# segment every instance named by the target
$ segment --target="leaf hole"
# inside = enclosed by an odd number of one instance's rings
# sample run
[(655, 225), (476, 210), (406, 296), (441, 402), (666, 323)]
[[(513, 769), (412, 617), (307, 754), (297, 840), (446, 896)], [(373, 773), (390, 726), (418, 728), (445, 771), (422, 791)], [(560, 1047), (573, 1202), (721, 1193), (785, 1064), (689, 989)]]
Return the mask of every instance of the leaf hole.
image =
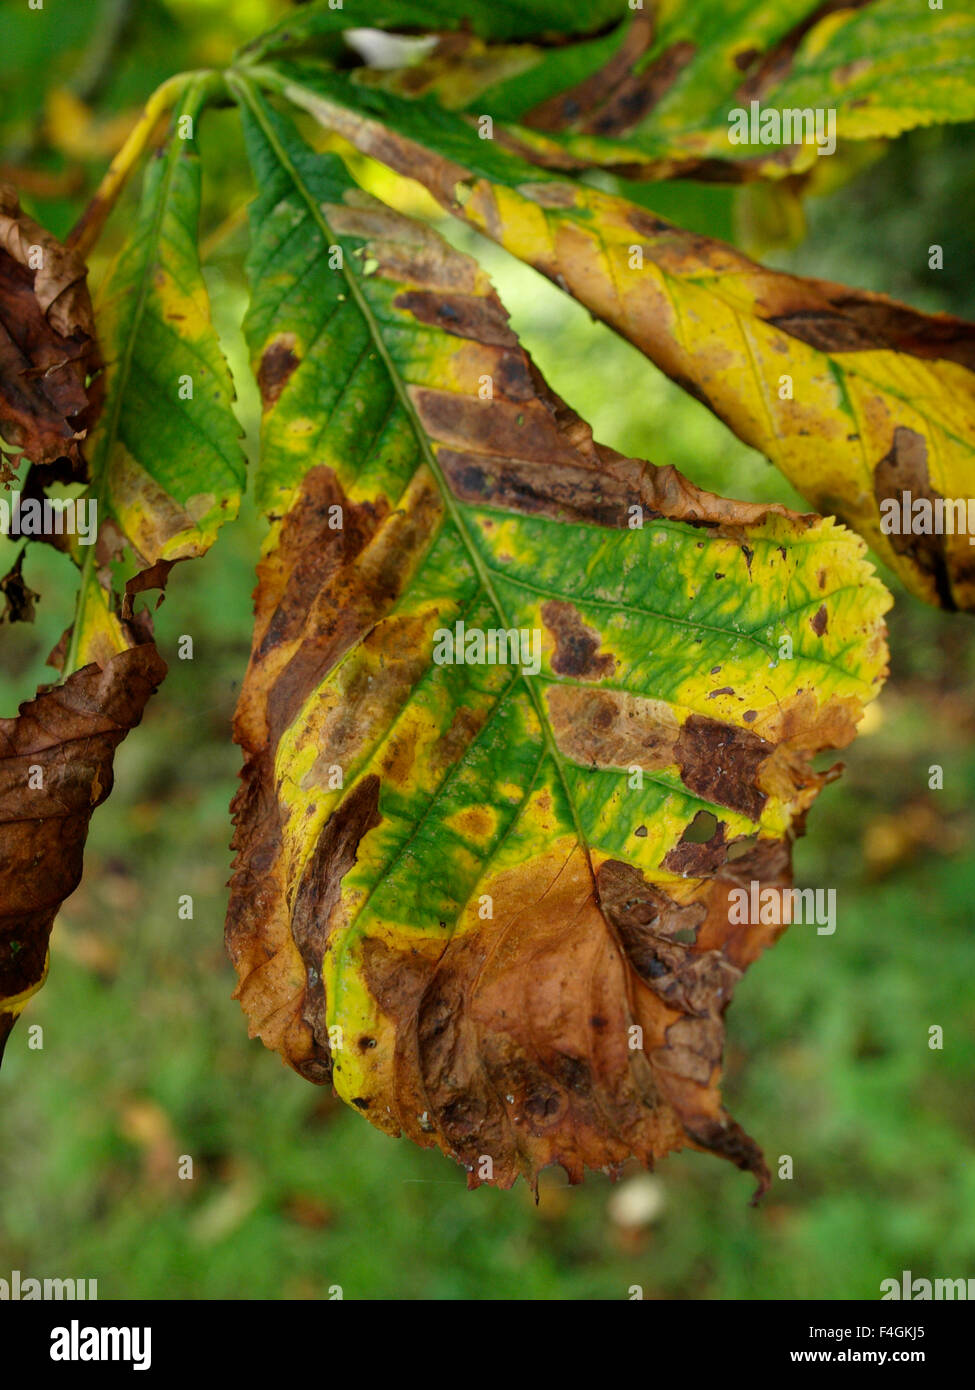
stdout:
[(685, 829), (682, 836), (682, 843), (706, 844), (713, 838), (717, 830), (717, 818), (711, 811), (699, 810), (691, 822)]

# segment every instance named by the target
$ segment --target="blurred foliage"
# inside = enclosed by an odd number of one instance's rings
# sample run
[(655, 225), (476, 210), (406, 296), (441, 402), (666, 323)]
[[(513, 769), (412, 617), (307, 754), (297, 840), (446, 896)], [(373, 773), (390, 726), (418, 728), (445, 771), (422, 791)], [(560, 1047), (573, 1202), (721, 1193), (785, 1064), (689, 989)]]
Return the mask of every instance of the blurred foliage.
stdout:
[[(177, 567), (155, 621), (170, 676), (117, 758), (115, 792), (94, 818), (83, 883), (61, 914), (50, 981), (11, 1038), (0, 1089), (0, 1272), (98, 1278), (100, 1297), (324, 1297), (339, 1283), (347, 1299), (621, 1299), (638, 1283), (648, 1298), (873, 1298), (888, 1275), (964, 1276), (975, 1271), (975, 1090), (975, 936), (972, 931), (975, 732), (971, 620), (930, 611), (901, 592), (890, 622), (894, 674), (796, 849), (797, 883), (836, 887), (840, 925), (832, 938), (796, 926), (743, 981), (729, 1015), (726, 1104), (762, 1143), (774, 1173), (788, 1153), (796, 1170), (754, 1211), (743, 1175), (690, 1151), (615, 1188), (598, 1174), (571, 1190), (560, 1173), (546, 1173), (537, 1209), (527, 1190), (467, 1192), (462, 1172), (440, 1156), (388, 1139), (246, 1038), (222, 944), (231, 800), (240, 756), (230, 741), (230, 716), (249, 647), (250, 596), (261, 528), (249, 505), (202, 562)], [(665, 217), (742, 245), (789, 269), (900, 295), (919, 307), (975, 317), (975, 258), (964, 208), (973, 204), (972, 129), (916, 131), (804, 202), (756, 207), (753, 194), (680, 183), (641, 187), (640, 200)], [(76, 183), (24, 194), (33, 213), (62, 234), (80, 211), (127, 122), (154, 84), (179, 69), (218, 61), (285, 8), (268, 0), (177, 0), (59, 6), (56, 51), (40, 44), (25, 5), (2, 0), (0, 163)], [(775, 471), (629, 347), (537, 275), (451, 222), (443, 233), (480, 256), (542, 371), (611, 446), (681, 468), (698, 484), (732, 496), (802, 504)], [(258, 408), (238, 327), (244, 307), (242, 203), (249, 197), (233, 112), (214, 111), (203, 124), (207, 275), (253, 458)], [(0, 710), (7, 715), (46, 678), (42, 662), (72, 614), (71, 566), (55, 552), (31, 546), (24, 577), (41, 595), (35, 625), (3, 626)], [(125, 35), (93, 92), (79, 95), (78, 76), (112, 11), (127, 11)], [(425, 193), (360, 160), (354, 167), (367, 186), (414, 215), (438, 216)], [(96, 284), (138, 193), (129, 189), (92, 264)], [(80, 157), (69, 102), (82, 102), (92, 143)], [(945, 246), (945, 270), (927, 270), (927, 247)], [(944, 791), (928, 791), (929, 766), (944, 766)], [(177, 1180), (180, 1154), (194, 1157), (194, 1180)], [(182, 633), (194, 636), (194, 660), (176, 658)], [(192, 893), (194, 920), (179, 920), (177, 899)], [(29, 1049), (30, 1024), (44, 1026), (44, 1050)], [(944, 1050), (928, 1050), (930, 1026), (944, 1028)], [(0, 539), (4, 572), (17, 550)]]

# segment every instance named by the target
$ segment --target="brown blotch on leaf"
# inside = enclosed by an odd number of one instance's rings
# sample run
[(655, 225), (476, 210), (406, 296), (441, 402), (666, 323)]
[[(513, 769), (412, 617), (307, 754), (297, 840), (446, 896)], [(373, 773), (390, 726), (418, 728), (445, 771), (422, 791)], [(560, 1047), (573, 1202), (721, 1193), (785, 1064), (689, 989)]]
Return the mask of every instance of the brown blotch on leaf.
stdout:
[(811, 628), (817, 636), (822, 636), (827, 629), (828, 619), (828, 613), (824, 603), (809, 620)]
[(831, 353), (889, 350), (928, 359), (945, 358), (975, 372), (975, 324), (944, 314), (928, 315), (881, 295), (820, 281), (796, 281), (794, 290), (790, 288), (788, 277), (783, 277), (780, 282), (784, 296), (792, 294), (801, 287), (806, 303), (784, 311), (765, 314), (767, 322), (821, 351)]
[(611, 653), (598, 654), (602, 641), (601, 635), (584, 623), (577, 609), (570, 603), (559, 600), (550, 600), (542, 606), (541, 613), (544, 622), (555, 638), (556, 648), (551, 661), (552, 668), (557, 674), (599, 680), (611, 675), (616, 668), (616, 661)]
[(424, 427), (432, 438), (453, 449), (466, 450), (476, 443), (476, 452), (504, 458), (545, 464), (547, 470), (559, 462), (575, 462), (560, 434), (551, 413), (540, 400), (492, 400), (489, 407), (474, 396), (423, 387), (410, 387), (410, 394)]
[(322, 973), (323, 958), (330, 934), (332, 913), (340, 898), (342, 879), (355, 863), (359, 842), (368, 831), (379, 824), (379, 778), (373, 774), (359, 781), (329, 818), (306, 865), (296, 892), (291, 915), (291, 932), (305, 967), (307, 980), (301, 1016), (312, 1033), (311, 1053), (302, 1059), (298, 1069), (307, 1079), (321, 1083), (331, 1079), (331, 1060), (326, 1019), (326, 999)]
[(393, 301), (395, 307), (411, 313), (419, 322), (437, 327), (455, 336), (473, 340), (483, 344), (509, 348), (516, 347), (518, 340), (508, 325), (508, 316), (496, 296), (453, 293), (447, 294), (434, 290), (411, 290), (400, 292)]
[(640, 977), (656, 991), (658, 982), (669, 971), (660, 954), (673, 958), (672, 948), (686, 955), (687, 946), (674, 947), (675, 938), (679, 933), (693, 935), (706, 916), (706, 907), (702, 902), (680, 905), (661, 889), (647, 884), (640, 870), (621, 861), (610, 861), (602, 865), (596, 875), (600, 906), (618, 933), (629, 962)]
[[(903, 493), (909, 492), (913, 500), (924, 499), (933, 504), (940, 497), (930, 484), (928, 468), (927, 442), (923, 435), (905, 426), (897, 426), (894, 431), (890, 450), (874, 468), (874, 492), (879, 508), (885, 501), (895, 500), (899, 517)], [(893, 531), (886, 537), (895, 553), (909, 556), (934, 582), (942, 606), (949, 609), (956, 608), (952, 587), (952, 577), (948, 567), (945, 536), (941, 534), (916, 534), (911, 531)]]
[(438, 456), (441, 467), (456, 496), (462, 501), (504, 507), (527, 514), (543, 515), (568, 522), (587, 522), (621, 528), (627, 525), (627, 510), (636, 497), (626, 483), (568, 463), (559, 469), (544, 468), (518, 459), (470, 454), (444, 447)]
[(266, 348), (258, 365), (257, 380), (263, 405), (265, 410), (271, 406), (278, 400), (291, 376), (299, 365), (299, 359), (295, 353), (296, 338), (293, 332), (279, 334)]
[(554, 133), (571, 128), (587, 129), (581, 122), (607, 104), (625, 81), (632, 81), (632, 67), (649, 49), (653, 39), (654, 23), (650, 14), (640, 12), (634, 16), (618, 49), (602, 67), (573, 87), (539, 103), (522, 116), (523, 124), (537, 130)]
[(121, 606), (120, 615), (123, 624), (133, 625), (144, 629), (149, 636), (153, 630), (148, 614), (137, 615), (135, 611), (135, 599), (137, 595), (157, 588), (160, 592), (155, 604), (156, 609), (162, 604), (169, 575), (177, 561), (159, 560), (153, 565), (134, 576), (126, 582)]
[(590, 689), (554, 684), (547, 688), (545, 693), (552, 730), (560, 753), (583, 766), (628, 768), (635, 765), (649, 771), (665, 768), (676, 761), (675, 750), (679, 729), (677, 717), (667, 703), (616, 691)]
[(688, 789), (705, 800), (729, 807), (754, 820), (759, 819), (768, 796), (757, 785), (758, 770), (773, 751), (772, 746), (753, 732), (693, 713), (682, 726), (676, 748), (676, 756), (682, 779)]
[[(347, 648), (390, 606), (398, 590), (393, 567), (409, 549), (407, 534), (430, 522), (430, 507), (439, 505), (430, 493), (414, 514), (399, 523), (403, 549), (399, 557), (391, 553), (388, 565), (374, 565), (369, 583), (356, 586), (353, 567), (390, 512), (385, 499), (355, 504), (346, 496), (333, 471), (322, 464), (309, 470), (303, 481), (300, 495), (283, 521), (277, 550), (260, 564), (252, 661), (267, 667), (266, 675), (275, 674), (274, 687), (267, 696), (267, 715), (274, 731), (285, 728), (337, 653)], [(341, 507), (342, 526), (334, 530), (329, 523), (333, 507)]]
[(666, 49), (641, 73), (628, 75), (600, 110), (583, 122), (579, 127), (581, 131), (606, 137), (624, 134), (649, 115), (674, 84), (695, 55), (698, 47), (689, 40), (679, 40)]

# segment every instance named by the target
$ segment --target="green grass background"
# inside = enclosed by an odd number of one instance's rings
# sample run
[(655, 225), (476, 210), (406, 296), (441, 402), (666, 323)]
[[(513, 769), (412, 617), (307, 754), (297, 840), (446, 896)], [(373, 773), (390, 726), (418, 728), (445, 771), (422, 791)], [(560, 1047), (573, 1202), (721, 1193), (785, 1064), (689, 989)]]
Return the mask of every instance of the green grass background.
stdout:
[[(785, 1154), (795, 1169), (753, 1210), (750, 1181), (729, 1165), (691, 1151), (665, 1160), (650, 1181), (630, 1169), (619, 1188), (598, 1174), (570, 1189), (560, 1171), (544, 1174), (537, 1207), (526, 1188), (467, 1192), (463, 1173), (445, 1157), (387, 1138), (248, 1038), (221, 941), (230, 861), (228, 806), (240, 764), (228, 728), (248, 649), (253, 565), (263, 531), (249, 505), (204, 561), (175, 569), (156, 629), (171, 674), (116, 758), (116, 789), (92, 822), (83, 884), (64, 907), (53, 936), (51, 977), (12, 1035), (0, 1081), (0, 1274), (97, 1278), (101, 1298), (326, 1298), (337, 1284), (347, 1299), (621, 1299), (637, 1284), (646, 1298), (877, 1298), (881, 1280), (907, 1269), (924, 1276), (975, 1276), (975, 1089), (975, 865), (971, 853), (975, 726), (971, 619), (936, 614), (895, 589), (892, 676), (864, 733), (846, 754), (844, 778), (824, 791), (795, 850), (797, 883), (837, 888), (839, 925), (832, 938), (795, 928), (743, 980), (728, 1016), (725, 1095), (730, 1110), (762, 1144), (774, 1173)], [(686, 225), (729, 238), (779, 264), (975, 318), (975, 259), (963, 210), (975, 193), (970, 128), (909, 135), (837, 190), (806, 201), (807, 234), (783, 243), (796, 209), (782, 198), (681, 184), (639, 190), (648, 205)], [(802, 503), (774, 470), (632, 350), (544, 281), (494, 248), (476, 243), (526, 344), (549, 379), (611, 446), (681, 468), (697, 483), (732, 496)], [(159, 66), (218, 60), (233, 35), (218, 5), (149, 4), (95, 110), (109, 112), (138, 98), (139, 43)], [(34, 546), (25, 573), (42, 595), (35, 626), (0, 630), (0, 711), (10, 715), (44, 677), (41, 662), (71, 616), (71, 567)], [(253, 455), (257, 408), (240, 341), (242, 232), (217, 247), (207, 271)], [(214, 114), (203, 133), (209, 231), (248, 194), (231, 114)], [(11, 156), (57, 171), (66, 157), (36, 138), (33, 103), (10, 98), (5, 135)], [(51, 84), (69, 79), (75, 50), (41, 60), (22, 21), (0, 62)], [(63, 233), (83, 201), (80, 195), (32, 202), (36, 214)], [(281, 7), (258, 0), (239, 9), (238, 28)], [(644, 1200), (642, 1219), (628, 1220), (615, 1191)], [(945, 245), (945, 270), (927, 270), (927, 246)], [(944, 790), (928, 791), (928, 768), (944, 766)], [(194, 660), (176, 658), (180, 635), (193, 635)], [(178, 919), (179, 895), (193, 895), (193, 921)], [(43, 1025), (43, 1050), (29, 1049), (29, 1025)], [(193, 1180), (177, 1179), (182, 1154), (194, 1158)], [(111, 247), (125, 231), (124, 207), (107, 238)], [(931, 1026), (944, 1029), (943, 1050), (928, 1048)], [(447, 226), (451, 238), (474, 249), (469, 233)]]

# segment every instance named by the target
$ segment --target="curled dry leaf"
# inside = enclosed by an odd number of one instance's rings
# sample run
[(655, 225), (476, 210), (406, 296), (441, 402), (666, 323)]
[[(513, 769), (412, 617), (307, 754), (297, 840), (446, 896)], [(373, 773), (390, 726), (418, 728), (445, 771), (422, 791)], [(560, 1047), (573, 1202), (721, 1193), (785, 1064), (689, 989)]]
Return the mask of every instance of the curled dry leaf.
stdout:
[(113, 754), (125, 735), (139, 723), (146, 702), (165, 675), (165, 664), (152, 645), (140, 645), (113, 658), (102, 670), (94, 664), (74, 673), (63, 685), (42, 692), (21, 707), (18, 717), (0, 720), (0, 1055), (15, 1021), (29, 999), (42, 985), (47, 972), (49, 935), (57, 910), (80, 882), (83, 851), (92, 812), (111, 791)]
[[(66, 458), (70, 461), (72, 477), (86, 477), (80, 450), (94, 412), (87, 381), (100, 367), (85, 262), (21, 211), (15, 188), (0, 183), (0, 436), (38, 466)], [(0, 481), (8, 481), (12, 473), (0, 461)]]
[(848, 743), (887, 669), (882, 615), (890, 600), (864, 560), (862, 541), (827, 519), (718, 499), (675, 473), (596, 445), (586, 424), (552, 393), (518, 343), (485, 273), (429, 229), (400, 217), (355, 189), (337, 158), (314, 155), (253, 90), (237, 85), (256, 183), (248, 338), (264, 401), (263, 458), (256, 491), (273, 524), (259, 572), (253, 652), (236, 713), (235, 735), (245, 751), (226, 937), (251, 1030), (308, 1079), (327, 1083), (378, 1127), (454, 1156), (477, 1183), (509, 1184), (556, 1162), (577, 1182), (586, 1167), (615, 1171), (631, 1154), (647, 1163), (686, 1144), (717, 1153), (768, 1182), (759, 1146), (724, 1112), (719, 1093), (725, 1011), (740, 975), (783, 928), (728, 912), (734, 888), (788, 883), (790, 843), (828, 775), (811, 769), (812, 754)]

